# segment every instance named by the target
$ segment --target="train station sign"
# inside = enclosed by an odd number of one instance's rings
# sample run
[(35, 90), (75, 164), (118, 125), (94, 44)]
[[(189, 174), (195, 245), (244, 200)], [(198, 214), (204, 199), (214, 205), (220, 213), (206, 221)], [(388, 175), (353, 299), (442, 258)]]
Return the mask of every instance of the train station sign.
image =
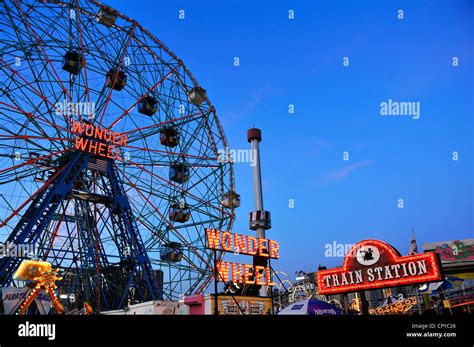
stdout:
[(318, 271), (317, 276), (318, 293), (322, 295), (343, 293), (382, 288), (393, 287), (438, 281), (443, 279), (439, 258), (434, 252), (430, 252), (407, 256), (402, 256), (392, 247), (386, 243), (376, 240), (365, 240), (354, 245), (345, 256), (343, 266), (338, 268)]

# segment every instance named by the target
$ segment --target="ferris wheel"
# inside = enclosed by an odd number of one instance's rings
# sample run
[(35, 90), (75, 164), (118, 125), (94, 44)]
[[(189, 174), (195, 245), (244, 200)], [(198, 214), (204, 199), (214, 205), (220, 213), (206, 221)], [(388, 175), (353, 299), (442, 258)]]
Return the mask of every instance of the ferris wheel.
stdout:
[[(59, 293), (74, 297), (78, 305), (87, 300), (98, 311), (122, 308), (127, 305), (148, 300), (163, 299), (177, 300), (181, 295), (204, 291), (212, 278), (213, 253), (205, 248), (204, 229), (208, 227), (223, 230), (231, 229), (239, 197), (234, 191), (232, 162), (220, 160), (219, 153), (228, 147), (215, 110), (203, 89), (176, 55), (138, 23), (110, 7), (93, 0), (48, 0), (36, 1), (0, 0), (0, 241), (34, 246), (36, 257), (59, 269), (63, 279), (58, 284)], [(12, 276), (25, 256), (0, 258), (0, 286), (19, 286)]]

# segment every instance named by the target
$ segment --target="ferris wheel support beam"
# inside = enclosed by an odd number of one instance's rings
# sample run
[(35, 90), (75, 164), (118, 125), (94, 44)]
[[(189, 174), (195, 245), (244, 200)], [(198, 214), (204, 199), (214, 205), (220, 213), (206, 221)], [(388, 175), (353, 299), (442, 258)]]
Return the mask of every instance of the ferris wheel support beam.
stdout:
[[(112, 161), (107, 161), (107, 175), (109, 179), (113, 204), (110, 208), (110, 214), (114, 219), (115, 240), (119, 247), (120, 262), (126, 264), (122, 269), (127, 279), (125, 288), (115, 288), (113, 293), (105, 293), (108, 298), (103, 303), (106, 309), (118, 309), (126, 305), (130, 300), (135, 301), (159, 300), (162, 296), (162, 290), (157, 282), (148, 256), (139, 232), (127, 197)], [(36, 245), (41, 238), (51, 246), (39, 248), (41, 258), (48, 258), (49, 251), (53, 249), (51, 245), (57, 233), (56, 229), (48, 243), (44, 238), (54, 214), (63, 201), (71, 198), (71, 192), (78, 177), (88, 165), (88, 155), (80, 152), (73, 152), (68, 163), (45, 183), (46, 189), (41, 190), (22, 206), (26, 206), (31, 201), (30, 205), (6, 241), (15, 244), (31, 244)], [(76, 270), (73, 263), (68, 267), (60, 266), (65, 271), (75, 273), (75, 277), (70, 287), (65, 289), (69, 293), (74, 293), (84, 270), (92, 268), (100, 268), (99, 258), (104, 266), (110, 265), (104, 260), (105, 255), (103, 247), (94, 248), (94, 244), (98, 241), (98, 234), (94, 232), (97, 224), (85, 206), (88, 220), (82, 222), (80, 235), (86, 249), (81, 250), (81, 254), (85, 254), (86, 259), (82, 259), (81, 267)], [(0, 285), (4, 287), (12, 284), (13, 275), (22, 259), (9, 257), (0, 260)], [(89, 292), (99, 293), (104, 291), (100, 284), (97, 289), (90, 288)], [(81, 288), (88, 285), (82, 280)], [(107, 282), (113, 282), (112, 278), (107, 278)], [(56, 256), (58, 263), (63, 261)], [(83, 212), (76, 214), (83, 217)], [(112, 283), (107, 283), (110, 288)], [(103, 277), (98, 273), (99, 278)], [(62, 255), (66, 257), (66, 252)]]
[[(136, 289), (142, 290), (144, 298), (146, 301), (145, 292), (150, 294), (152, 300), (157, 300), (162, 298), (161, 288), (159, 288), (146, 250), (136, 223), (128, 198), (122, 185), (119, 180), (117, 170), (111, 161), (107, 161), (107, 169), (112, 191), (114, 196), (114, 208), (118, 215), (122, 223), (119, 224), (121, 232), (117, 234), (122, 244), (130, 248), (130, 255), (137, 264), (134, 268), (136, 270), (141, 269), (142, 273), (131, 273), (128, 283), (129, 286), (128, 291), (132, 290), (132, 286)], [(122, 307), (128, 294), (124, 292), (118, 307)], [(144, 282), (140, 284), (143, 280), (139, 278), (140, 275), (144, 277)]]
[[(48, 182), (42, 187), (47, 187), (34, 197), (34, 198), (27, 210), (6, 240), (14, 244), (35, 244), (37, 240), (48, 226), (51, 219), (57, 208), (72, 188), (72, 185), (84, 164), (79, 161), (79, 156), (76, 152), (70, 160), (69, 163), (49, 179), (53, 182)], [(21, 258), (6, 257), (0, 261), (0, 285), (5, 286), (10, 285), (17, 266), (19, 265)], [(4, 223), (8, 223), (8, 218)]]

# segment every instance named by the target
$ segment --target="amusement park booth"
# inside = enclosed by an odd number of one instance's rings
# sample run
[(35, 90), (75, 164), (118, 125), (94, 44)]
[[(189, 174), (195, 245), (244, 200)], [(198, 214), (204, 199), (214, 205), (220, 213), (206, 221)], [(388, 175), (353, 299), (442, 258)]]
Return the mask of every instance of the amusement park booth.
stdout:
[(463, 240), (456, 240), (426, 243), (422, 244), (424, 252), (434, 252), (439, 256), (446, 279), (443, 283), (437, 283), (439, 288), (433, 292), (440, 294), (444, 299), (443, 301), (444, 307), (455, 313), (463, 312), (474, 313), (474, 239), (465, 239)]
[[(262, 315), (271, 314), (272, 310), (272, 299), (268, 297), (236, 296), (226, 295), (217, 295), (218, 315)], [(214, 294), (196, 294), (198, 295), (185, 296), (184, 303), (189, 306), (189, 314), (194, 315), (211, 315), (215, 313), (214, 309), (216, 300)]]

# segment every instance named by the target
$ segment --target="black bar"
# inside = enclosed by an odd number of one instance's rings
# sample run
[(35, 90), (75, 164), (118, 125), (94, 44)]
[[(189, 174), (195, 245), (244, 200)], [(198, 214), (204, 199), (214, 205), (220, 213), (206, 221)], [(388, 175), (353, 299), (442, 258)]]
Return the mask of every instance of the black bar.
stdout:
[[(0, 316), (0, 343), (2, 347), (11, 344), (43, 343), (70, 344), (122, 344), (137, 345), (149, 343), (156, 345), (168, 340), (174, 341), (174, 344), (203, 342), (209, 344), (235, 339), (243, 341), (258, 341), (263, 344), (271, 344), (285, 341), (289, 345), (307, 344), (316, 345), (322, 343), (360, 345), (407, 345), (414, 344), (449, 345), (453, 346), (468, 345), (472, 346), (474, 342), (474, 315), (446, 316), (276, 316), (209, 315), (205, 316), (151, 315), (107, 316)], [(37, 324), (55, 324), (55, 340), (50, 340), (46, 337), (18, 337), (19, 325), (27, 322)], [(431, 334), (454, 334), (457, 336), (447, 336), (435, 337)], [(420, 334), (420, 336), (409, 336), (409, 334)]]

